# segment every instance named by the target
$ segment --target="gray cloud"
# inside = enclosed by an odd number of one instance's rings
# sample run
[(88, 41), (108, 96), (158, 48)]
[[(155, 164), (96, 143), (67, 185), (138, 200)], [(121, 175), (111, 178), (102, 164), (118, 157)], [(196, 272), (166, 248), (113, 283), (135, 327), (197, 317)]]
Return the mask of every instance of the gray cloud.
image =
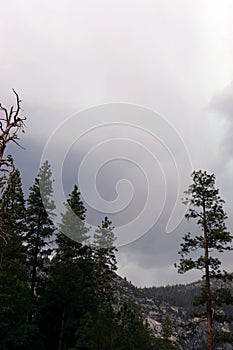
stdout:
[(222, 141), (222, 148), (228, 152), (229, 158), (232, 158), (233, 150), (233, 141), (232, 137), (233, 131), (233, 81), (231, 84), (226, 86), (225, 88), (214, 95), (209, 103), (208, 108), (211, 112), (216, 114), (219, 119), (224, 123), (224, 133)]
[[(230, 214), (233, 207), (231, 188), (233, 170), (231, 162), (233, 125), (232, 120), (232, 84), (225, 89), (221, 90), (232, 78), (232, 5), (208, 1), (204, 4), (199, 2), (171, 1), (111, 1), (107, 0), (78, 2), (73, 0), (45, 1), (36, 2), (12, 0), (1, 5), (1, 30), (3, 34), (2, 50), (0, 59), (1, 75), (0, 99), (7, 104), (12, 104), (11, 87), (16, 88), (23, 100), (23, 108), (28, 116), (27, 135), (21, 138), (26, 151), (12, 148), (17, 164), (21, 170), (26, 189), (32, 182), (37, 173), (44, 146), (54, 131), (68, 116), (90, 106), (117, 101), (147, 106), (165, 116), (181, 136), (189, 151), (195, 169), (206, 169), (216, 174), (218, 186), (227, 202), (226, 208)], [(165, 209), (155, 227), (139, 240), (119, 250), (120, 270), (138, 284), (157, 284), (184, 281), (195, 277), (178, 276), (172, 267), (182, 234), (187, 230), (183, 222), (172, 235), (164, 235), (166, 222), (175, 200), (177, 181), (169, 171), (169, 162), (157, 143), (155, 148), (167, 173), (168, 191)], [(116, 182), (121, 178), (127, 178), (135, 185), (134, 201), (125, 213), (109, 216), (118, 224), (130, 218), (141, 209), (146, 197), (146, 185), (142, 173), (131, 164), (121, 161), (103, 166), (97, 177), (97, 185), (100, 193), (107, 201), (116, 198)], [(100, 131), (73, 146), (64, 161), (63, 184), (66, 195), (77, 179), (80, 162), (91, 147), (104, 139), (104, 130)], [(88, 217), (90, 223), (97, 224), (101, 219), (102, 214), (89, 208)], [(131, 136), (151, 145), (150, 139), (135, 132)], [(60, 138), (53, 160), (59, 159), (59, 152), (65, 142)], [(127, 130), (116, 129), (107, 133), (114, 138), (120, 130), (122, 136), (127, 136)], [(213, 97), (207, 110), (205, 107), (214, 91), (223, 91)], [(229, 227), (233, 229), (233, 219), (229, 218)], [(158, 178), (158, 173), (154, 174), (155, 182)], [(155, 207), (159, 205), (155, 195)], [(145, 156), (144, 165), (149, 161)], [(186, 185), (191, 180), (187, 176)]]
[(219, 93), (215, 93), (210, 102), (209, 107), (210, 110), (220, 113), (223, 117), (224, 115), (227, 120), (233, 122), (233, 82), (231, 82), (231, 84), (226, 86), (223, 90), (218, 92)]

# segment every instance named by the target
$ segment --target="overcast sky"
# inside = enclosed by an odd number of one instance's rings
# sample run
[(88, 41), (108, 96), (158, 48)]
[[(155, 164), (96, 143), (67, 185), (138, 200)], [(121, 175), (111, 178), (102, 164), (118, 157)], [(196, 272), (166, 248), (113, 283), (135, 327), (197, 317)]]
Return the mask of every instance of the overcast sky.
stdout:
[[(1, 41), (0, 63), (1, 69), (0, 101), (7, 106), (13, 103), (12, 86), (19, 94), (23, 101), (22, 107), (28, 118), (26, 134), (21, 137), (26, 150), (11, 148), (18, 166), (21, 170), (25, 188), (32, 183), (42, 160), (48, 158), (52, 164), (56, 183), (55, 193), (59, 192), (57, 199), (62, 201), (77, 180), (88, 209), (87, 218), (90, 225), (97, 226), (104, 214), (108, 215), (116, 227), (119, 243), (119, 273), (139, 286), (180, 283), (194, 280), (200, 276), (192, 272), (180, 277), (172, 265), (179, 259), (177, 253), (183, 234), (190, 229), (185, 221), (181, 222), (185, 210), (180, 204), (181, 194), (191, 181), (190, 174), (193, 169), (203, 169), (215, 174), (220, 193), (226, 202), (225, 209), (229, 215), (228, 228), (233, 231), (233, 192), (232, 188), (233, 164), (233, 2), (225, 0), (190, 1), (186, 0), (114, 0), (57, 1), (2, 0), (1, 5), (0, 37)], [(230, 269), (231, 255), (225, 255), (224, 266)]]

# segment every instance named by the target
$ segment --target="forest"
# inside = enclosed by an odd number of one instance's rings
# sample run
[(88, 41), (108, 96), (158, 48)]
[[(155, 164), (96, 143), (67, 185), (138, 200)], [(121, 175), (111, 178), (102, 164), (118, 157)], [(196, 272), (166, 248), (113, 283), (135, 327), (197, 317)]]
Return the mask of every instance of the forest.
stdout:
[[(58, 228), (54, 224), (56, 207), (52, 198), (53, 190), (53, 176), (48, 160), (43, 163), (25, 199), (23, 190), (20, 170), (15, 167), (14, 158), (6, 153), (9, 142), (19, 145), (19, 134), (24, 130), (26, 118), (21, 116), (21, 101), (15, 91), (16, 107), (12, 106), (9, 110), (1, 105), (0, 134), (1, 205), (0, 228), (0, 350), (46, 349), (73, 350), (132, 350), (181, 349), (173, 339), (169, 317), (165, 323), (161, 334), (158, 338), (152, 334), (146, 321), (141, 314), (140, 306), (136, 305), (133, 300), (116, 305), (113, 281), (116, 275), (117, 268), (114, 227), (106, 214), (94, 234), (94, 242), (90, 244), (89, 228), (86, 222), (86, 210), (77, 184), (73, 184), (73, 188), (65, 204), (66, 208)], [(202, 171), (194, 171), (192, 175), (193, 183), (186, 193), (191, 206), (185, 217), (190, 220), (195, 219), (201, 228), (201, 234), (194, 237), (189, 233), (184, 236), (180, 252), (180, 261), (176, 266), (180, 274), (193, 269), (203, 270), (203, 283), (194, 302), (201, 314), (194, 316), (198, 322), (206, 322), (206, 337), (208, 350), (214, 349), (215, 339), (232, 339), (232, 331), (214, 330), (215, 321), (223, 324), (228, 321), (226, 315), (221, 312), (213, 314), (213, 307), (233, 304), (231, 289), (212, 283), (216, 280), (223, 281), (232, 280), (232, 274), (221, 270), (221, 258), (212, 256), (213, 251), (220, 253), (231, 249), (232, 237), (225, 225), (226, 214), (223, 209), (224, 202), (215, 186), (215, 176)], [(190, 253), (200, 250), (204, 252), (196, 258), (190, 257)]]
[[(26, 118), (22, 116), (21, 101), (17, 93), (13, 90), (16, 100), (16, 107), (12, 106), (9, 110), (0, 104), (1, 117), (0, 122), (0, 168), (1, 172), (0, 225), (0, 350), (67, 349), (131, 350), (156, 349), (178, 349), (166, 335), (162, 339), (153, 337), (139, 310), (132, 301), (116, 306), (114, 302), (114, 289), (112, 283), (117, 269), (114, 229), (106, 215), (94, 233), (94, 244), (89, 244), (89, 227), (85, 223), (86, 211), (76, 183), (66, 202), (66, 212), (62, 214), (62, 221), (57, 229), (53, 223), (55, 204), (52, 199), (53, 183), (51, 167), (47, 160), (40, 168), (38, 174), (30, 188), (26, 200), (23, 190), (20, 170), (15, 167), (14, 158), (6, 153), (8, 144), (14, 142), (18, 147), (20, 133), (24, 132)], [(79, 218), (74, 223), (74, 215)], [(75, 240), (68, 237), (75, 237)]]

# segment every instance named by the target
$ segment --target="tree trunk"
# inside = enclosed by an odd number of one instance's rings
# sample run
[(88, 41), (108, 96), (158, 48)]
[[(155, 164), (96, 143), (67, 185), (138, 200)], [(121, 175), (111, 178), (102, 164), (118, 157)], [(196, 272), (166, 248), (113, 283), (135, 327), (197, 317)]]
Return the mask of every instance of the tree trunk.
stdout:
[(31, 287), (32, 295), (35, 296), (36, 283), (37, 271), (36, 272), (37, 264), (37, 250), (36, 248), (33, 258), (32, 274)]
[(39, 215), (37, 225), (36, 241), (35, 246), (36, 244), (35, 249), (33, 257), (32, 275), (31, 289), (34, 297), (35, 293), (36, 287), (37, 271), (38, 258), (39, 250), (39, 242), (38, 244), (40, 234), (41, 226), (41, 222), (40, 218), (41, 216), (39, 212)]
[(58, 350), (62, 350), (62, 344), (63, 336), (64, 324), (65, 310), (63, 310), (61, 322), (61, 326), (60, 330), (59, 339)]
[(213, 350), (212, 328), (212, 306), (211, 295), (210, 286), (209, 265), (209, 261), (208, 240), (207, 230), (206, 215), (205, 200), (203, 197), (203, 215), (204, 223), (203, 221), (204, 227), (204, 246), (205, 266), (205, 280), (206, 298), (206, 302), (207, 322), (207, 349), (209, 350)]

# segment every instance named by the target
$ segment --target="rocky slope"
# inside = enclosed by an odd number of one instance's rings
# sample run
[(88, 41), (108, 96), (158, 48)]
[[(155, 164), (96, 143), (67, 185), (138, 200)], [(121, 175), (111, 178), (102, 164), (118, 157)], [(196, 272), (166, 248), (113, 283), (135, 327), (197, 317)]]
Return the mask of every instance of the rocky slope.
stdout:
[[(114, 283), (114, 288), (116, 292), (116, 304), (131, 300), (139, 307), (143, 315), (148, 322), (152, 332), (156, 337), (160, 337), (163, 323), (166, 317), (168, 316), (172, 322), (173, 330), (173, 340), (177, 342), (183, 350), (199, 350), (203, 349), (205, 342), (205, 324), (201, 321), (195, 331), (187, 331), (184, 327), (192, 318), (192, 314), (194, 310), (192, 305), (193, 297), (199, 293), (200, 289), (200, 282), (185, 285), (167, 286), (169, 287), (137, 288), (125, 279), (121, 278), (120, 276), (116, 276)], [(233, 350), (233, 344), (227, 343), (223, 343), (221, 344), (216, 344), (216, 349), (227, 350)], [(233, 324), (231, 325), (231, 329), (225, 324), (222, 326), (227, 330), (233, 330)]]

